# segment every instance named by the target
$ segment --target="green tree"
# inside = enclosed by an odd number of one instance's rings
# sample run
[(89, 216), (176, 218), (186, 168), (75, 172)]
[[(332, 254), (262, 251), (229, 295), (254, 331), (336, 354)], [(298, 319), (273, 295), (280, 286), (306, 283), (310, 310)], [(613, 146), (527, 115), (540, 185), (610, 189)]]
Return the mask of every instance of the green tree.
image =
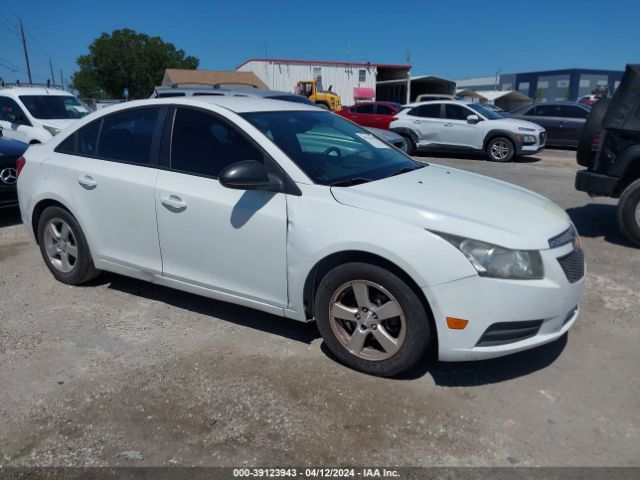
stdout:
[(78, 57), (77, 62), (79, 69), (72, 77), (72, 87), (78, 91), (80, 96), (86, 98), (124, 98), (123, 92), (126, 87), (129, 92), (129, 98), (146, 98), (152, 93), (155, 86), (160, 84), (166, 68), (196, 69), (199, 63), (198, 59), (176, 48), (173, 44), (165, 42), (159, 37), (154, 37), (129, 29), (114, 30), (111, 34), (103, 33), (89, 46), (89, 54)]

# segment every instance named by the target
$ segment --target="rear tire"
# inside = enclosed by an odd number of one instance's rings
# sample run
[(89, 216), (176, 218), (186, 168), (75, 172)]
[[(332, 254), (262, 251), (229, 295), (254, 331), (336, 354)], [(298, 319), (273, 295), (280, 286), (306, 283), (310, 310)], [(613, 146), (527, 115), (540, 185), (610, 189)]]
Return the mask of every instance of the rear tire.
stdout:
[(79, 285), (97, 277), (100, 272), (95, 268), (86, 239), (76, 219), (65, 209), (56, 206), (52, 206), (45, 209), (40, 216), (38, 223), (37, 234), (40, 250), (45, 263), (56, 279), (63, 283), (71, 285)]
[(505, 137), (497, 137), (490, 140), (486, 148), (486, 153), (490, 161), (505, 163), (511, 161), (515, 155), (515, 147), (512, 141)]
[(325, 343), (338, 360), (349, 367), (369, 374), (387, 377), (396, 375), (410, 368), (423, 358), (433, 343), (429, 316), (418, 296), (403, 280), (383, 268), (365, 263), (347, 263), (334, 268), (321, 281), (317, 291), (314, 311), (317, 324)]
[(406, 135), (402, 135), (406, 143), (407, 147), (406, 153), (410, 155), (412, 155), (416, 153), (417, 152), (416, 145), (412, 138), (410, 136)]
[(617, 222), (620, 230), (626, 239), (634, 246), (640, 248), (640, 178), (629, 185), (623, 192), (620, 198), (617, 209)]

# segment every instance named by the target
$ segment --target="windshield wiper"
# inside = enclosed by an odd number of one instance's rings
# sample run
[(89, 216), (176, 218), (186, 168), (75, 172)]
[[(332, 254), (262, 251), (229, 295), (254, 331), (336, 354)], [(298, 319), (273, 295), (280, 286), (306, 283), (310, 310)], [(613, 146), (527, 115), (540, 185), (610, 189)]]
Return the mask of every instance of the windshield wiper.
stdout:
[(329, 184), (329, 186), (349, 186), (356, 185), (369, 182), (372, 180), (360, 177), (352, 177)]
[(393, 173), (389, 176), (396, 176), (401, 174), (410, 172), (424, 167), (424, 165), (419, 165), (414, 168), (408, 167), (404, 167)]

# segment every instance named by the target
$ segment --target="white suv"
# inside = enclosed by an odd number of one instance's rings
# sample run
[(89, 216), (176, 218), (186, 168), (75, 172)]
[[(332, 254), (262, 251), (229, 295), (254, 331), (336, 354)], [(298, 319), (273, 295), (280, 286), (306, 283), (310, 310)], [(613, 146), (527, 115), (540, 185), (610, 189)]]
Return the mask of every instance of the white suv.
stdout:
[(394, 375), (410, 367), (429, 352), (444, 360), (469, 360), (495, 357), (537, 346), (561, 337), (575, 321), (584, 284), (584, 257), (577, 234), (566, 212), (543, 197), (516, 186), (458, 170), (418, 162), (348, 120), (313, 106), (289, 102), (237, 97), (186, 97), (130, 102), (93, 113), (46, 144), (30, 148), (17, 163), (19, 200), (23, 221), (36, 240), (48, 269), (63, 283), (78, 285), (106, 270), (301, 321), (315, 320), (328, 348), (344, 363), (372, 374)]
[(529, 155), (537, 153), (545, 147), (546, 131), (538, 125), (527, 121), (505, 118), (498, 113), (485, 108), (481, 104), (459, 101), (433, 101), (406, 105), (402, 112), (398, 113), (390, 126), (390, 130), (404, 136), (411, 150), (429, 150), (465, 153), (484, 152), (491, 161), (508, 162), (518, 155)]
[(0, 123), (5, 137), (15, 139), (29, 144), (44, 143), (72, 123), (88, 114), (90, 110), (70, 93), (61, 89), (33, 87), (8, 87), (0, 89)]

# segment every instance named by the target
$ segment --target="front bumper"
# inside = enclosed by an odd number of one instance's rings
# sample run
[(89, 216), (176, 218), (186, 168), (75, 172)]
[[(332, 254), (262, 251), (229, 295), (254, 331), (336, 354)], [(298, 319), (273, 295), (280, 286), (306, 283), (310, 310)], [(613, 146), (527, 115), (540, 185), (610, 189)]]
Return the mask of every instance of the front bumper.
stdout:
[(516, 155), (522, 156), (535, 154), (541, 151), (545, 148), (546, 142), (546, 132), (542, 132), (538, 134), (533, 134), (536, 140), (534, 143), (525, 144), (522, 140), (518, 141), (516, 135)]
[[(571, 284), (557, 259), (573, 252), (573, 244), (568, 244), (561, 247), (541, 252), (545, 270), (545, 278), (540, 280), (506, 280), (475, 276), (431, 287), (426, 287), (424, 291), (433, 311), (438, 335), (439, 359), (445, 361), (465, 361), (495, 358), (535, 347), (556, 340), (571, 328), (579, 313), (579, 306), (584, 286), (584, 277)], [(494, 324), (508, 324), (512, 329), (515, 322), (522, 322), (523, 332), (532, 324), (539, 323), (539, 327), (533, 333), (519, 340), (505, 342), (487, 342), (485, 333)], [(447, 328), (446, 316), (469, 320), (466, 328), (459, 330)]]

